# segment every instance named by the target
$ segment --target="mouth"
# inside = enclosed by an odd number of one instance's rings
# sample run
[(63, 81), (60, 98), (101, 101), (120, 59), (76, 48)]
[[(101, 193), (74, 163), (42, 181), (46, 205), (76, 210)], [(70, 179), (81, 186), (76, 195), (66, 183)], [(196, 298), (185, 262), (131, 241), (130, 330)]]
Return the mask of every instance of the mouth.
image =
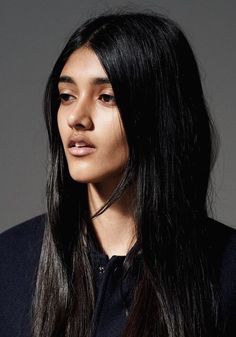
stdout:
[(94, 152), (95, 151), (96, 151), (95, 147), (91, 144), (84, 141), (73, 141), (73, 140), (69, 142), (69, 144), (68, 149), (70, 154), (74, 156), (79, 157), (85, 156)]
[(96, 148), (93, 145), (88, 143), (84, 141), (73, 141), (73, 140), (69, 142), (69, 146), (67, 147), (71, 148), (75, 147), (76, 148), (85, 148), (83, 147), (92, 148)]

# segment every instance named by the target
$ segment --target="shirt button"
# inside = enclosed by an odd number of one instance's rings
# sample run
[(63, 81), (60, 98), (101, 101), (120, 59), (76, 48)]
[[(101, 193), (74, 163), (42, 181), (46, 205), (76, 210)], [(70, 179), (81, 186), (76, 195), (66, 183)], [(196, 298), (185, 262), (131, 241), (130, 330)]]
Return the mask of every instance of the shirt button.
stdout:
[(103, 274), (105, 271), (105, 267), (101, 266), (100, 265), (98, 269), (100, 274)]

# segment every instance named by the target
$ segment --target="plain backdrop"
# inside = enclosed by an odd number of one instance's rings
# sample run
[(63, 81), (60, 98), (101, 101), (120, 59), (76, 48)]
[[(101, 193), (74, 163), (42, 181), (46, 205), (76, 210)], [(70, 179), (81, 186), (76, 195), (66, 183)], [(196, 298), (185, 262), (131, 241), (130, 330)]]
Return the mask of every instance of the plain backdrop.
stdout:
[(213, 210), (215, 218), (232, 227), (236, 227), (236, 184), (235, 180), (236, 164), (235, 148), (236, 142), (235, 132), (236, 128), (236, 94), (235, 90), (236, 74), (235, 66), (236, 54), (236, 22), (235, 18), (236, 8), (236, 2), (232, 0), (223, 1), (215, 0), (175, 0), (159, 1), (155, 0), (143, 1), (66, 0), (36, 1), (24, 0), (18, 1), (5, 0), (1, 2), (0, 15), (0, 111), (1, 115), (0, 134), (0, 225), (1, 231), (45, 211), (45, 189), (47, 165), (47, 141), (42, 112), (42, 99), (46, 81), (54, 63), (65, 43), (73, 31), (86, 19), (110, 9), (125, 8), (132, 10), (150, 9), (168, 15), (180, 24), (187, 36), (195, 52), (200, 67), (204, 89), (209, 107), (219, 133), (221, 142), (219, 155), (213, 174), (214, 195)]

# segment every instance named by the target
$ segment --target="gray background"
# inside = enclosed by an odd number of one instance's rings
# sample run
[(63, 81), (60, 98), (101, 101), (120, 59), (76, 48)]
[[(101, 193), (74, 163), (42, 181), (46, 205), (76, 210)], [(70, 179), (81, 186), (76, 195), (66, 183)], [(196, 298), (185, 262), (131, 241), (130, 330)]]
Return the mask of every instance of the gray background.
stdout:
[(215, 217), (230, 226), (236, 227), (236, 209), (235, 200), (236, 195), (235, 170), (236, 166), (235, 153), (236, 106), (235, 91), (236, 76), (235, 71), (236, 49), (235, 43), (236, 27), (235, 19), (236, 7), (236, 1), (199, 0), (159, 1), (127, 1), (78, 0), (28, 1), (24, 0), (18, 1), (1, 1), (0, 16), (0, 110), (1, 114), (0, 135), (0, 225), (1, 231), (40, 213), (45, 210), (45, 196), (47, 142), (42, 113), (42, 97), (46, 81), (53, 64), (71, 33), (87, 18), (107, 10), (122, 6), (131, 9), (151, 9), (168, 15), (180, 24), (188, 37), (197, 57), (200, 67), (207, 100), (221, 138), (221, 146), (217, 162), (213, 173), (214, 189), (214, 195), (213, 212)]

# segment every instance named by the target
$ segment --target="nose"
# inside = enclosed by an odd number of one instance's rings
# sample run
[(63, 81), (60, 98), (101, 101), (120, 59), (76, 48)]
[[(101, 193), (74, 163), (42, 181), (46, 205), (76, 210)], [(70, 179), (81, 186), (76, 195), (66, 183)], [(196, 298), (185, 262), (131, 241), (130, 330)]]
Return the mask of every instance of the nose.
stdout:
[(76, 106), (69, 114), (67, 120), (68, 125), (73, 129), (77, 130), (81, 130), (86, 129), (84, 130), (91, 129), (93, 125), (91, 117), (88, 112), (89, 108), (89, 107), (87, 104), (85, 107), (84, 103), (80, 102), (76, 105)]
[(76, 130), (81, 129), (91, 129), (92, 125), (92, 122), (90, 118), (88, 117), (78, 118), (75, 114), (71, 114), (70, 116), (69, 114), (67, 121), (69, 126), (72, 128)]

